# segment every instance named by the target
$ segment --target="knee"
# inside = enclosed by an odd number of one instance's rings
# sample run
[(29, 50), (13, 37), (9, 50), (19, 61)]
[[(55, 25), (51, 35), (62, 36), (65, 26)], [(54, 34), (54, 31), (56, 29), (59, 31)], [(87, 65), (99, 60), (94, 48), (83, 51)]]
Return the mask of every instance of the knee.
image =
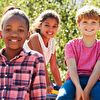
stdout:
[(73, 93), (68, 92), (64, 90), (62, 90), (60, 89), (59, 93), (56, 99), (57, 100), (74, 100), (75, 97)]
[(90, 98), (91, 96), (92, 100), (98, 100), (99, 97), (100, 99), (100, 82), (97, 82), (99, 83), (95, 85), (92, 89), (90, 93)]

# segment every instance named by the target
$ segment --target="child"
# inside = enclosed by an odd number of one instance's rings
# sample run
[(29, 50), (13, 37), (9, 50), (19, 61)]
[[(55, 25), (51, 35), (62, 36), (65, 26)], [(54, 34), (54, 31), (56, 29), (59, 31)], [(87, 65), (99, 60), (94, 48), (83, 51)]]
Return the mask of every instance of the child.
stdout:
[(10, 8), (5, 12), (3, 17), (2, 20), (1, 26), (2, 32), (1, 30), (2, 37), (5, 43), (5, 48), (1, 50), (0, 57), (0, 100), (2, 99), (3, 100), (46, 100), (46, 82), (45, 77), (44, 62), (43, 57), (40, 53), (33, 51), (32, 54), (29, 52), (26, 53), (23, 49), (23, 45), (25, 40), (28, 38), (29, 34), (29, 22), (28, 18), (23, 11), (20, 10), (16, 8), (12, 7), (13, 8)]
[[(31, 35), (28, 41), (26, 41), (24, 45), (24, 49), (26, 49), (26, 51), (35, 50), (43, 54), (45, 58), (45, 61), (46, 65), (47, 65), (49, 61), (50, 63), (50, 68), (53, 75), (55, 81), (58, 86), (61, 86), (62, 84), (59, 71), (56, 63), (56, 56), (55, 41), (54, 37), (56, 34), (59, 26), (60, 20), (59, 16), (55, 11), (51, 10), (47, 10), (43, 12), (42, 12), (38, 18), (36, 19), (34, 24), (33, 25), (34, 34)], [(51, 88), (51, 83), (48, 77), (48, 75), (47, 68), (45, 69), (46, 71), (46, 76), (47, 82), (48, 91), (49, 93), (49, 89), (50, 91), (52, 87)]]
[(91, 100), (88, 98), (91, 98), (93, 100), (99, 100), (100, 98), (100, 40), (97, 39), (96, 36), (97, 31), (100, 29), (100, 9), (96, 7), (92, 6), (89, 6), (87, 5), (78, 10), (76, 17), (76, 21), (79, 29), (82, 35), (82, 38), (78, 38), (70, 41), (66, 44), (65, 49), (65, 59), (68, 65), (68, 73), (69, 77), (63, 85), (59, 91), (59, 93), (57, 99), (58, 100)]

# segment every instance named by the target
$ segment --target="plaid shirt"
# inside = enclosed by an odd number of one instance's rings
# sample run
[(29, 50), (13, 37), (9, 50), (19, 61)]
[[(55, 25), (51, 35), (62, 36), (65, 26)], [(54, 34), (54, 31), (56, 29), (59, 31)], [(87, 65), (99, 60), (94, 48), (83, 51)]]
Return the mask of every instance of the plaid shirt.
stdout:
[(46, 82), (45, 78), (44, 63), (43, 56), (41, 56), (41, 54), (34, 52), (33, 54), (27, 53), (26, 53), (23, 51), (22, 50), (20, 54), (9, 61), (7, 61), (6, 57), (1, 54), (6, 50), (4, 48), (2, 51), (1, 49), (0, 60), (0, 100), (46, 100)]

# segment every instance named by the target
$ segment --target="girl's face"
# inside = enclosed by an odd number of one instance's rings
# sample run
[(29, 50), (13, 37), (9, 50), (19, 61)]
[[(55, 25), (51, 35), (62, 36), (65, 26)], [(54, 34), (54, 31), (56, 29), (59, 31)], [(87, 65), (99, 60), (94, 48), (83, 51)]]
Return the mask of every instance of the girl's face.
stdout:
[(92, 19), (82, 19), (79, 24), (79, 27), (80, 31), (83, 35), (90, 36), (95, 36), (97, 32), (100, 28), (100, 25), (98, 20)]
[(7, 49), (14, 50), (22, 49), (24, 42), (28, 36), (29, 34), (26, 23), (25, 18), (24, 20), (21, 16), (17, 15), (18, 16), (15, 15), (13, 16), (12, 16), (8, 18), (4, 21), (2, 32), (2, 38), (3, 38)]
[(45, 38), (49, 38), (49, 39), (53, 37), (54, 37), (57, 32), (58, 28), (58, 24), (56, 19), (54, 18), (48, 18), (43, 22), (42, 22), (39, 28), (40, 28), (41, 32), (41, 33)]

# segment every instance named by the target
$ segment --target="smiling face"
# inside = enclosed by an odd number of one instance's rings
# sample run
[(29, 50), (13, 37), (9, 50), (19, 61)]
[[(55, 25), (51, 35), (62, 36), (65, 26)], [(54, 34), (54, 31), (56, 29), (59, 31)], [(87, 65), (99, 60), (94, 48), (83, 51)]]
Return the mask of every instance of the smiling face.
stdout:
[(17, 49), (21, 50), (23, 46), (24, 42), (28, 36), (28, 30), (25, 19), (24, 20), (21, 16), (17, 15), (13, 15), (15, 16), (11, 16), (4, 21), (2, 31), (2, 37), (4, 40), (6, 47), (6, 49), (13, 50), (19, 50)]
[(86, 36), (95, 36), (97, 32), (100, 28), (99, 20), (91, 19), (89, 19), (83, 18), (78, 25), (79, 28), (81, 33)]
[(58, 29), (58, 24), (56, 19), (54, 18), (47, 18), (46, 20), (42, 22), (39, 28), (40, 28), (41, 32), (41, 33), (43, 36), (44, 37), (49, 39), (55, 36), (56, 33)]

